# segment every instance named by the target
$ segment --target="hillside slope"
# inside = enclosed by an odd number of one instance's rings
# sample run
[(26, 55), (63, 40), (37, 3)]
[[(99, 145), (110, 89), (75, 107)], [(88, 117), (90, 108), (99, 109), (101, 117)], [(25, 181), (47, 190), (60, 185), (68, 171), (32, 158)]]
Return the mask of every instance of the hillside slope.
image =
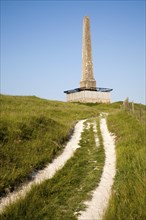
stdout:
[[(1, 182), (0, 189), (2, 196), (15, 189), (23, 183), (32, 179), (38, 169), (42, 168), (60, 154), (61, 154), (65, 144), (72, 132), (72, 128), (78, 120), (88, 118), (98, 117), (100, 112), (110, 112), (109, 116), (107, 117), (109, 130), (116, 135), (117, 170), (111, 200), (104, 219), (108, 220), (113, 219), (125, 220), (126, 218), (131, 220), (142, 219), (146, 217), (144, 206), (145, 194), (144, 173), (145, 162), (144, 158), (145, 152), (145, 126), (146, 106), (136, 104), (134, 113), (128, 110), (124, 110), (120, 107), (121, 103), (114, 103), (109, 105), (101, 104), (90, 104), (68, 103), (43, 100), (36, 97), (14, 97), (1, 95), (1, 119), (0, 136), (1, 140), (0, 153), (1, 160), (0, 181)], [(91, 197), (88, 191), (93, 190), (99, 181), (103, 165), (104, 153), (102, 147), (102, 138), (100, 141), (101, 149), (96, 155), (95, 142), (93, 136), (93, 127), (92, 129), (83, 132), (82, 139), (80, 143), (81, 147), (61, 171), (57, 172), (52, 180), (47, 180), (39, 186), (34, 187), (24, 200), (10, 206), (2, 216), (5, 219), (30, 219), (34, 218), (45, 219), (54, 215), (58, 220), (65, 219), (76, 219), (74, 213), (84, 209), (83, 200)], [(93, 163), (90, 167), (90, 161), (97, 161), (97, 165)], [(100, 137), (100, 129), (97, 122), (98, 134)], [(99, 170), (94, 168), (97, 166)]]
[[(89, 104), (87, 105), (75, 103), (68, 103), (56, 101), (51, 101), (45, 100), (35, 97), (9, 96), (1, 95), (0, 99), (1, 105), (0, 130), (0, 138), (1, 142), (0, 149), (1, 162), (0, 175), (0, 194), (1, 196), (12, 191), (23, 182), (31, 179), (35, 171), (43, 167), (61, 152), (65, 143), (71, 135), (74, 124), (80, 119), (95, 117), (99, 116), (99, 109), (104, 107), (101, 105)], [(105, 105), (104, 108), (107, 109), (109, 105)], [(115, 108), (117, 108), (118, 104), (114, 104)]]

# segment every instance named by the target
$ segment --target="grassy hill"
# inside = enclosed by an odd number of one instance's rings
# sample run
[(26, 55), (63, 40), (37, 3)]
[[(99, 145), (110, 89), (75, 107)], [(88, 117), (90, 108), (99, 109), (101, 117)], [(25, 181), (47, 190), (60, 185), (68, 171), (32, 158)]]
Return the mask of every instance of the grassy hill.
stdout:
[[(0, 153), (1, 162), (0, 175), (0, 192), (1, 196), (6, 194), (15, 189), (23, 183), (31, 179), (35, 171), (43, 167), (61, 153), (67, 140), (68, 140), (73, 130), (73, 127), (78, 120), (88, 118), (98, 117), (100, 112), (105, 111), (111, 113), (108, 117), (108, 124), (109, 130), (117, 136), (116, 142), (117, 148), (117, 173), (109, 208), (105, 215), (105, 219), (143, 219), (146, 215), (144, 211), (144, 158), (145, 130), (146, 106), (136, 104), (134, 113), (128, 110), (121, 109), (121, 102), (110, 104), (90, 104), (68, 103), (44, 100), (36, 97), (29, 97), (9, 96), (1, 95), (0, 140), (1, 138)], [(83, 157), (84, 152), (78, 152), (76, 157), (71, 160), (67, 166), (60, 171), (54, 178), (37, 187), (37, 194), (35, 189), (32, 190), (25, 200), (17, 203), (8, 209), (4, 219), (32, 219), (30, 216), (37, 212), (33, 211), (37, 209), (39, 214), (35, 216), (40, 219), (47, 219), (50, 211), (49, 207), (53, 208), (53, 204), (56, 204), (55, 210), (57, 214), (53, 216), (64, 215), (61, 210), (57, 211), (60, 205), (59, 192), (56, 195), (57, 185), (58, 183), (61, 190), (60, 199), (63, 194), (66, 206), (69, 198), (72, 198), (69, 209), (69, 213), (66, 218), (67, 220), (73, 213), (72, 201), (76, 201), (75, 193), (72, 189), (72, 195), (64, 195), (63, 191), (64, 185), (60, 185), (65, 181), (63, 178), (64, 174), (68, 181), (66, 186), (69, 191), (68, 185), (74, 188), (74, 184), (79, 181), (79, 174), (74, 165), (78, 159)], [(73, 170), (72, 173), (75, 177), (73, 185), (69, 183), (73, 177), (67, 176), (71, 166)], [(58, 203), (54, 203), (53, 197), (51, 205), (47, 203), (48, 196), (52, 196), (56, 196)], [(38, 199), (43, 202), (43, 207), (38, 208)], [(88, 167), (86, 167), (82, 176), (85, 176)], [(84, 180), (84, 184), (88, 185), (88, 182)], [(95, 146), (92, 141), (89, 145)], [(88, 135), (92, 138), (91, 131)], [(45, 214), (40, 211), (45, 209)], [(89, 155), (85, 154), (88, 160)], [(82, 160), (77, 163), (83, 163)], [(51, 187), (53, 191), (49, 191)], [(93, 158), (95, 153), (92, 153)], [(53, 183), (55, 188), (53, 189)]]
[[(36, 170), (41, 168), (47, 163), (52, 161), (62, 150), (66, 141), (67, 141), (72, 132), (73, 127), (78, 120), (81, 119), (93, 117), (97, 117), (99, 114), (99, 110), (102, 107), (99, 104), (99, 109), (94, 104), (88, 105), (74, 103), (67, 103), (55, 101), (51, 101), (45, 100), (35, 97), (30, 97), (8, 96), (1, 95), (1, 115), (0, 120), (1, 158), (0, 183), (0, 196), (10, 191), (12, 191), (25, 180), (29, 180), (31, 178), (31, 174)], [(106, 108), (108, 105), (103, 107)]]

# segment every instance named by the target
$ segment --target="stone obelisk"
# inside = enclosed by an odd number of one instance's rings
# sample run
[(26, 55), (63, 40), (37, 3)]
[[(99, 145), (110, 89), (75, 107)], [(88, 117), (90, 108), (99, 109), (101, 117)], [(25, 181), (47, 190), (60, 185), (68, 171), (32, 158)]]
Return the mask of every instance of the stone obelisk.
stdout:
[(91, 43), (90, 30), (90, 24), (89, 17), (85, 16), (83, 22), (83, 30), (82, 49), (82, 78), (80, 82), (80, 88), (76, 88), (71, 90), (67, 90), (63, 92), (66, 93), (67, 101), (70, 102), (93, 103), (109, 103), (111, 102), (110, 93), (112, 90), (113, 89), (106, 88), (96, 87), (96, 82), (93, 75), (92, 53)]
[(90, 24), (89, 17), (85, 16), (83, 22), (83, 32), (82, 49), (82, 78), (80, 82), (80, 88), (83, 89), (89, 89), (94, 90), (96, 87), (96, 82), (93, 76), (93, 72), (92, 55), (91, 41), (90, 32)]

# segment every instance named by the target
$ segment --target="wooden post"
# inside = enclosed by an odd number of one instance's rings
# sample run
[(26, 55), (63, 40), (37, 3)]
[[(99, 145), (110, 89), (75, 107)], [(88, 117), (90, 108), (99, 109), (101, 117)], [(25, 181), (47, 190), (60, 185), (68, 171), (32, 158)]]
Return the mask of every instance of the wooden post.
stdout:
[(132, 112), (134, 115), (134, 102), (132, 100)]
[(128, 110), (129, 108), (129, 98), (127, 97), (123, 103), (124, 110)]

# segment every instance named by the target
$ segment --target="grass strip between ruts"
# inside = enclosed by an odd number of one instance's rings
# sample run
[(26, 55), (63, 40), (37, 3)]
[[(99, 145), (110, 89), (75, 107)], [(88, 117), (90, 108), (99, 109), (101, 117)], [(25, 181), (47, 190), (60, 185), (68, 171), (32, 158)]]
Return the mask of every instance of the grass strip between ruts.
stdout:
[[(32, 219), (60, 220), (77, 219), (77, 215), (79, 211), (85, 209), (84, 201), (91, 198), (91, 191), (95, 189), (99, 183), (103, 168), (105, 159), (104, 150), (102, 144), (97, 148), (95, 144), (95, 139), (92, 125), (89, 129), (85, 129), (82, 135), (80, 143), (81, 148), (77, 149), (74, 155), (66, 164), (62, 169), (63, 170), (58, 171), (52, 179), (46, 181), (40, 185), (34, 186), (30, 193), (28, 193), (25, 199), (20, 200), (8, 207), (2, 215), (2, 219), (4, 220), (8, 219), (15, 220), (21, 219), (25, 220)], [(98, 132), (99, 130), (99, 124), (98, 127)]]

